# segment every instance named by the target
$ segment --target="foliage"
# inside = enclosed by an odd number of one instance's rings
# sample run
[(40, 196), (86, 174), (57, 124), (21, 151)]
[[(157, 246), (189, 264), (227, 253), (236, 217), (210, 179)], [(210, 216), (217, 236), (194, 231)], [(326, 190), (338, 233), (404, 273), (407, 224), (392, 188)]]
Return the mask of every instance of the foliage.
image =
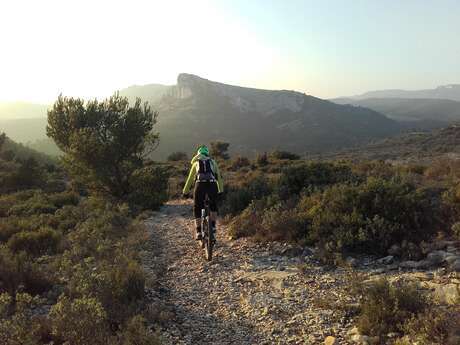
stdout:
[(50, 317), (52, 321), (52, 334), (59, 339), (61, 339), (71, 344), (79, 345), (94, 344), (106, 344), (109, 332), (106, 313), (100, 302), (96, 298), (87, 297), (77, 298), (73, 300), (63, 295), (56, 304), (52, 308), (50, 312)]
[(300, 158), (300, 156), (294, 153), (293, 153), (286, 151), (282, 151), (276, 150), (270, 153), (270, 158), (280, 160), (299, 160)]
[(248, 158), (246, 157), (241, 156), (237, 156), (231, 161), (229, 169), (233, 171), (236, 171), (242, 168), (250, 166), (251, 164)]
[(126, 199), (135, 189), (133, 179), (137, 170), (143, 167), (145, 155), (155, 148), (158, 140), (158, 135), (152, 133), (158, 114), (153, 112), (146, 102), (142, 106), (139, 98), (131, 108), (128, 99), (116, 94), (102, 102), (90, 101), (85, 104), (83, 100), (60, 96), (48, 113), (47, 135), (54, 139), (59, 148), (64, 152), (63, 161), (67, 170), (72, 176), (86, 185), (92, 191), (122, 199)]
[(178, 151), (171, 153), (167, 158), (168, 161), (173, 161), (173, 162), (177, 161), (181, 161), (188, 160), (187, 154), (185, 152), (179, 151)]
[(0, 292), (6, 292), (13, 296), (21, 288), (25, 291), (33, 294), (42, 293), (50, 288), (52, 283), (47, 275), (40, 268), (38, 264), (31, 261), (25, 252), (20, 252), (16, 254), (12, 253), (7, 247), (0, 245)]
[(219, 141), (215, 141), (210, 143), (210, 155), (215, 158), (219, 158), (225, 160), (229, 159), (230, 157), (228, 153), (228, 149), (230, 145), (230, 144), (225, 142)]
[(354, 180), (354, 177), (349, 167), (345, 165), (339, 164), (316, 162), (307, 163), (307, 164), (288, 166), (284, 168), (281, 174), (278, 185), (278, 193), (282, 199), (287, 199), (298, 195), (303, 191), (305, 192), (308, 188), (312, 189), (316, 189), (341, 182), (350, 182)]
[(411, 242), (418, 242), (431, 236), (435, 232), (436, 216), (424, 191), (416, 189), (413, 185), (392, 180), (388, 181), (376, 178), (370, 178), (362, 185), (336, 185), (303, 200), (303, 206), (306, 211), (311, 222), (310, 240), (319, 243), (329, 251), (340, 252), (346, 250), (384, 254), (389, 247), (404, 240)]
[(256, 200), (268, 195), (272, 192), (272, 188), (268, 179), (260, 174), (250, 174), (245, 176), (241, 185), (235, 186), (230, 186), (226, 188), (225, 196), (223, 201), (220, 206), (220, 212), (225, 215), (235, 215), (245, 209), (250, 204), (252, 200)]
[(257, 166), (261, 167), (265, 166), (270, 163), (269, 162), (267, 153), (265, 153), (259, 154), (261, 153), (257, 154), (255, 161), (257, 165)]
[(420, 292), (415, 284), (402, 282), (397, 285), (392, 285), (386, 280), (382, 279), (370, 285), (364, 292), (360, 305), (360, 314), (358, 318), (358, 328), (361, 334), (381, 337), (391, 332), (399, 332), (403, 331), (405, 322), (418, 314), (423, 312), (429, 306), (426, 297)]
[(0, 339), (2, 339), (2, 344), (7, 345), (25, 344), (30, 345), (41, 345), (39, 332), (40, 328), (39, 324), (28, 315), (31, 308), (39, 305), (40, 301), (39, 297), (34, 297), (26, 293), (19, 293), (11, 295), (4, 293), (0, 295)]
[(424, 312), (413, 316), (405, 322), (403, 329), (404, 333), (408, 335), (404, 338), (395, 343), (397, 344), (403, 345), (406, 339), (412, 341), (407, 341), (411, 344), (415, 342), (421, 345), (454, 345), (459, 343), (460, 337), (460, 311), (453, 308), (440, 308), (436, 309), (432, 308), (426, 308), (428, 309)]
[(128, 196), (127, 201), (132, 205), (140, 205), (144, 209), (157, 209), (167, 200), (168, 196), (167, 191), (169, 175), (168, 169), (164, 167), (156, 165), (150, 165), (137, 170), (133, 173), (131, 181), (132, 191)]

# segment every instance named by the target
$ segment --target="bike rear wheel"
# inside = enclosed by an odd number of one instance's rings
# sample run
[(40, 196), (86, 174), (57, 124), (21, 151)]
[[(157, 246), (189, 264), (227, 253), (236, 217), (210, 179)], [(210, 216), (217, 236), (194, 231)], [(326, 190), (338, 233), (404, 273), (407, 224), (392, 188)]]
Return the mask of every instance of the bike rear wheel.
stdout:
[(205, 243), (205, 252), (207, 261), (211, 261), (212, 260), (213, 248), (213, 243), (211, 233), (211, 229), (208, 222)]

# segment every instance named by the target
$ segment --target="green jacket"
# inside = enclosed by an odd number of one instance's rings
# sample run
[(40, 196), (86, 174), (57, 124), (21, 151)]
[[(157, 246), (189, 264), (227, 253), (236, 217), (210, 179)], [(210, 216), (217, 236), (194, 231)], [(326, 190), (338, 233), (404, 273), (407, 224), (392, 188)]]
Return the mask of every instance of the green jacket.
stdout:
[[(199, 169), (199, 165), (198, 160), (206, 157), (198, 154), (192, 158), (191, 163), (191, 168), (183, 190), (183, 194), (188, 194), (195, 182), (197, 173)], [(215, 176), (217, 181), (218, 190), (219, 194), (223, 192), (223, 180), (220, 173), (218, 166), (215, 160), (211, 159), (211, 167)]]

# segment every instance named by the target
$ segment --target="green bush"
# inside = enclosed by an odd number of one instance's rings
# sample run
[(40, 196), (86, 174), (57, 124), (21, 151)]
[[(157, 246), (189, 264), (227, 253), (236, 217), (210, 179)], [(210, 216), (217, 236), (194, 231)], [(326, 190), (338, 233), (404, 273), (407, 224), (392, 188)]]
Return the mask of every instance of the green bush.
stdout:
[(267, 153), (263, 153), (261, 154), (257, 154), (255, 161), (258, 167), (263, 167), (269, 164), (268, 156)]
[(33, 196), (21, 203), (15, 205), (11, 207), (8, 211), (8, 216), (29, 216), (39, 214), (44, 214), (48, 213), (51, 214), (55, 212), (57, 208), (50, 200), (46, 195), (40, 192), (36, 192)]
[(130, 204), (140, 207), (142, 210), (147, 209), (157, 209), (168, 199), (168, 183), (169, 173), (167, 168), (160, 166), (149, 166), (136, 170), (132, 177), (132, 192), (128, 195), (127, 200)]
[(50, 202), (57, 208), (62, 208), (63, 206), (70, 205), (76, 206), (78, 203), (80, 199), (79, 195), (77, 193), (70, 191), (67, 191), (59, 193), (51, 194), (50, 193), (49, 198)]
[(229, 169), (233, 171), (236, 171), (242, 168), (250, 166), (251, 164), (248, 158), (246, 157), (241, 156), (237, 156), (231, 161)]
[(7, 244), (10, 249), (14, 252), (24, 251), (29, 254), (35, 256), (45, 255), (46, 254), (51, 255), (56, 253), (62, 237), (60, 233), (50, 228), (42, 228), (35, 231), (22, 231), (15, 234), (9, 239)]
[(106, 313), (103, 307), (97, 299), (89, 297), (83, 297), (72, 300), (64, 296), (51, 308), (50, 317), (52, 321), (52, 329), (53, 335), (62, 342), (74, 345), (101, 344), (106, 344), (109, 337), (109, 330)]
[(283, 170), (279, 180), (278, 189), (278, 193), (282, 199), (287, 199), (298, 196), (302, 191), (313, 190), (341, 182), (351, 182), (356, 179), (351, 172), (351, 168), (345, 165), (316, 162), (314, 163), (309, 163), (296, 166), (289, 166), (284, 169)]
[(173, 162), (177, 161), (181, 161), (188, 160), (187, 154), (184, 152), (177, 151), (179, 152), (174, 152), (170, 154), (167, 158), (168, 161), (173, 161)]
[(16, 254), (12, 253), (9, 249), (4, 246), (0, 246), (0, 292), (7, 292), (11, 295), (14, 296), (21, 286), (27, 292), (34, 294), (42, 293), (48, 290), (51, 286), (51, 281), (45, 272), (41, 271), (36, 263), (32, 262), (28, 256), (23, 252)]
[(305, 237), (308, 225), (308, 220), (304, 217), (293, 207), (279, 203), (277, 199), (272, 197), (267, 197), (260, 200), (255, 200), (240, 214), (232, 219), (229, 225), (229, 232), (231, 236), (235, 238), (253, 236), (256, 240), (267, 241), (281, 240), (292, 241), (296, 241)]
[(136, 315), (127, 322), (125, 326), (121, 331), (118, 336), (119, 340), (118, 341), (120, 345), (160, 345), (160, 341), (156, 335), (151, 333), (147, 328), (145, 319), (141, 315)]
[(270, 153), (270, 158), (280, 160), (299, 160), (300, 158), (300, 156), (296, 154), (286, 151), (279, 151), (277, 150)]
[(43, 344), (40, 334), (40, 326), (36, 320), (31, 317), (31, 310), (39, 305), (41, 300), (26, 293), (18, 293), (12, 296), (6, 293), (4, 293), (0, 295), (0, 337), (3, 345), (16, 345), (20, 344), (35, 345)]
[(407, 336), (404, 338), (399, 340), (395, 345), (411, 344), (415, 343), (421, 345), (455, 345), (459, 344), (460, 338), (460, 310), (453, 308), (433, 308), (427, 308), (426, 311), (413, 316), (404, 323), (403, 330)]
[(437, 215), (424, 191), (417, 189), (412, 185), (395, 181), (388, 181), (380, 179), (369, 178), (366, 183), (359, 185), (336, 185), (303, 200), (301, 208), (305, 209), (311, 222), (311, 231), (308, 238), (314, 242), (319, 243), (329, 251), (355, 251), (367, 253), (384, 254), (391, 245), (405, 241), (417, 243), (432, 236), (436, 229)]
[(226, 188), (225, 196), (220, 206), (220, 212), (224, 215), (235, 215), (243, 210), (254, 200), (260, 199), (265, 196), (271, 194), (273, 189), (270, 185), (270, 181), (265, 176), (258, 174), (250, 176), (243, 177), (244, 182), (240, 185), (234, 186), (230, 186)]
[(428, 306), (426, 296), (422, 294), (415, 284), (400, 282), (399, 285), (392, 285), (386, 280), (382, 279), (372, 284), (364, 290), (364, 294), (360, 303), (360, 314), (358, 318), (358, 328), (361, 334), (382, 337), (391, 332), (402, 332), (406, 321), (426, 310)]

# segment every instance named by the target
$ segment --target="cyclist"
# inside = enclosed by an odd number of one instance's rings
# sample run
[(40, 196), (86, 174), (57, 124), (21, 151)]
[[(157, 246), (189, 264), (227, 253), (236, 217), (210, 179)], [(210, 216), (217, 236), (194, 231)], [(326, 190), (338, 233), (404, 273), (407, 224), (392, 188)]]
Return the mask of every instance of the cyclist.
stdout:
[(186, 196), (190, 191), (194, 183), (194, 214), (196, 226), (196, 231), (195, 240), (201, 240), (201, 211), (204, 207), (204, 202), (206, 194), (208, 195), (210, 203), (210, 218), (212, 231), (211, 233), (215, 240), (214, 234), (216, 229), (217, 207), (217, 202), (218, 194), (223, 193), (223, 181), (216, 161), (210, 157), (208, 148), (204, 145), (203, 145), (198, 148), (197, 154), (191, 159), (191, 168), (187, 180), (183, 189), (183, 195)]

